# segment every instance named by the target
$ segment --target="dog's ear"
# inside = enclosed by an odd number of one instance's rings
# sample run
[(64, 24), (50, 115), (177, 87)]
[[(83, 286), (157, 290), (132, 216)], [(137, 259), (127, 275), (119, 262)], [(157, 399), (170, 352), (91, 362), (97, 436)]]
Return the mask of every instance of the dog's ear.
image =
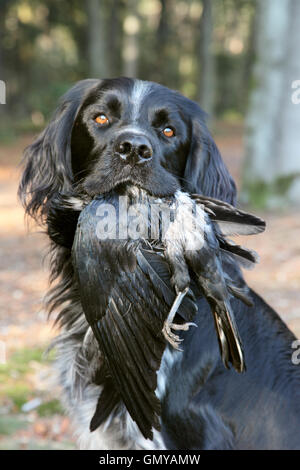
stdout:
[(54, 114), (49, 124), (46, 128), (29, 147), (25, 149), (23, 162), (24, 169), (18, 192), (20, 198), (26, 210), (26, 213), (37, 220), (42, 220), (47, 213), (48, 203), (55, 193), (70, 189), (73, 181), (71, 162), (71, 135), (74, 122), (82, 104), (91, 91), (100, 84), (100, 80), (94, 79), (87, 79), (79, 82), (68, 91), (61, 99), (60, 104)]
[(184, 174), (185, 188), (190, 192), (200, 193), (200, 194), (222, 200), (234, 205), (236, 201), (236, 186), (223, 161), (219, 151), (204, 122), (204, 113), (198, 112), (199, 116), (192, 119), (191, 145), (189, 154), (186, 161), (186, 165)]

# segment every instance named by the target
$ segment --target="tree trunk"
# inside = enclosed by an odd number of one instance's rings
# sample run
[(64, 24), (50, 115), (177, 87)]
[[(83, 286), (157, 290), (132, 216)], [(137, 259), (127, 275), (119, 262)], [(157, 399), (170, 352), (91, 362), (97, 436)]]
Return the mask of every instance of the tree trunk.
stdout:
[(153, 76), (154, 76), (154, 80), (159, 82), (167, 86), (170, 71), (169, 64), (168, 44), (169, 36), (169, 26), (168, 21), (170, 13), (170, 5), (168, 0), (160, 0), (161, 8), (159, 21), (154, 44), (155, 48), (157, 52), (156, 57), (156, 65)]
[(254, 79), (255, 87), (252, 92), (247, 120), (246, 156), (244, 174), (244, 193), (248, 201), (261, 205), (267, 205), (277, 207), (287, 203), (300, 203), (300, 147), (299, 143), (300, 115), (300, 104), (294, 104), (292, 83), (300, 77), (299, 45), (300, 41), (300, 2), (296, 0), (263, 0), (258, 3), (258, 25), (256, 51), (256, 62), (254, 68)]
[(0, 115), (4, 115), (7, 111), (7, 107), (1, 105), (6, 104), (6, 84), (8, 76), (6, 71), (4, 67), (4, 61), (3, 44), (3, 40), (5, 28), (5, 21), (8, 4), (8, 0), (3, 0), (0, 6)]
[(127, 11), (125, 15), (124, 21), (123, 54), (122, 52), (123, 60), (123, 72), (125, 76), (130, 77), (137, 77), (138, 73), (139, 42), (140, 21), (139, 17), (137, 13), (137, 0), (128, 0), (127, 5)]
[(251, 78), (253, 66), (255, 59), (255, 40), (257, 32), (257, 25), (258, 15), (255, 14), (257, 2), (257, 0), (254, 0), (252, 7), (254, 11), (251, 12), (247, 42), (245, 51), (243, 55), (242, 64), (241, 83), (239, 95), (239, 101), (241, 104), (241, 108), (244, 114), (247, 110), (248, 100), (248, 93), (251, 87)]
[(214, 55), (212, 48), (212, 32), (213, 28), (212, 5), (211, 0), (202, 0), (203, 8), (200, 25), (200, 35), (199, 54), (201, 75), (199, 83), (198, 99), (201, 106), (209, 115), (213, 115), (214, 107), (215, 95), (214, 93), (216, 84)]
[(108, 20), (109, 28), (109, 37), (110, 41), (107, 45), (107, 56), (109, 60), (110, 68), (111, 75), (115, 77), (120, 76), (122, 72), (122, 60), (121, 53), (122, 49), (123, 29), (124, 4), (123, 0), (111, 0), (109, 4), (110, 11), (109, 22)]
[(106, 42), (107, 35), (105, 26), (106, 22), (105, 13), (105, 6), (103, 0), (86, 0), (88, 23), (87, 27), (88, 33), (88, 51), (89, 73), (92, 78), (105, 78), (110, 76), (107, 57), (106, 56), (107, 49), (106, 45), (107, 41)]

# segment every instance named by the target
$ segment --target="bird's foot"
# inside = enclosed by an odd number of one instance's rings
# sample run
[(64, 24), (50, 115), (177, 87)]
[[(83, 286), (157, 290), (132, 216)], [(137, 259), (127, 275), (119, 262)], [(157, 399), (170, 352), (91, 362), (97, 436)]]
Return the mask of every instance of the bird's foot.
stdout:
[(191, 322), (184, 323), (182, 324), (170, 323), (167, 321), (165, 321), (162, 331), (165, 338), (174, 348), (175, 349), (179, 351), (183, 351), (179, 346), (183, 339), (181, 338), (177, 335), (172, 332), (171, 329), (176, 330), (180, 330), (185, 331), (189, 330), (190, 326), (197, 326), (195, 323)]

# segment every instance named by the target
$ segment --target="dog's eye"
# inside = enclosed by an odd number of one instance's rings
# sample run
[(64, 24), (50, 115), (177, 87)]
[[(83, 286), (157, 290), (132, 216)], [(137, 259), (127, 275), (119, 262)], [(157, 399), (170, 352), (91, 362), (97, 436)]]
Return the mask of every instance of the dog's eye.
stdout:
[(109, 122), (109, 121), (106, 115), (105, 114), (101, 114), (99, 115), (94, 119), (96, 123), (101, 125), (108, 124)]
[(164, 135), (167, 137), (173, 137), (174, 135), (174, 130), (172, 128), (168, 127), (166, 127), (163, 131)]

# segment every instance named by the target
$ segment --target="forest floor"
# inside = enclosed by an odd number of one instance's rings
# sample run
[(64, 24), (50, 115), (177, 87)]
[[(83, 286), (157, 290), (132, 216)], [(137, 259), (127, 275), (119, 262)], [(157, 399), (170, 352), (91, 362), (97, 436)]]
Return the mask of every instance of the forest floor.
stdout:
[[(43, 234), (34, 229), (29, 232), (24, 224), (23, 210), (17, 200), (16, 194), (20, 171), (17, 167), (24, 147), (32, 141), (32, 136), (25, 136), (10, 144), (0, 145), (0, 255), (1, 259), (0, 272), (0, 362), (6, 362), (0, 366), (0, 449), (70, 449), (75, 448), (71, 422), (64, 414), (59, 399), (59, 390), (53, 383), (51, 362), (54, 356), (45, 357), (44, 352), (55, 332), (47, 318), (42, 299), (48, 285), (47, 261), (43, 261), (47, 251), (47, 242)], [(266, 233), (244, 240), (244, 244), (254, 249), (260, 254), (261, 262), (253, 271), (245, 273), (250, 286), (256, 290), (279, 314), (296, 336), (300, 337), (300, 212), (288, 211), (282, 212), (258, 212), (267, 222)], [(235, 179), (239, 182), (242, 165), (242, 129), (236, 126), (222, 125), (218, 127), (216, 140), (227, 164)]]

